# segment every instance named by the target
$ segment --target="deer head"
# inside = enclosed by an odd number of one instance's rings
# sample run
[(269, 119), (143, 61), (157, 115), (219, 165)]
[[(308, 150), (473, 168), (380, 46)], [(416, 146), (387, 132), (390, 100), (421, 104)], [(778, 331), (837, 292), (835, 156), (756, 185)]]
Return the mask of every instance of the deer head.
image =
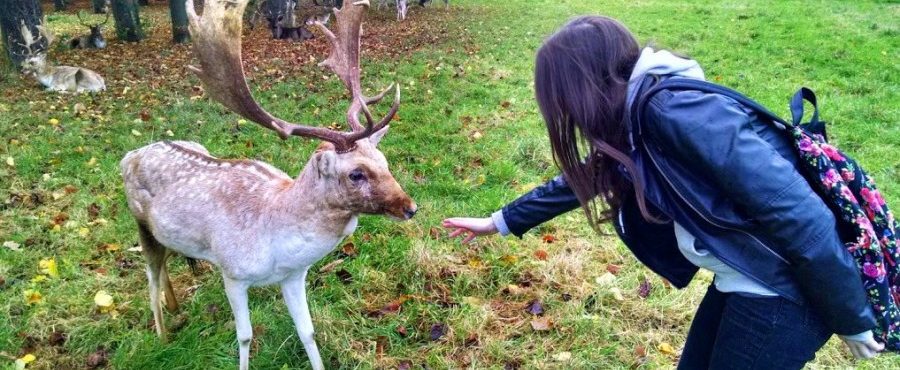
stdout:
[(21, 64), (22, 72), (29, 76), (36, 76), (46, 68), (46, 50), (40, 50), (40, 42), (42, 36), (47, 42), (46, 48), (48, 50), (53, 41), (53, 37), (42, 24), (36, 26), (39, 32), (36, 36), (22, 20), (20, 24), (20, 32), (23, 42), (19, 44), (26, 52), (19, 55), (25, 58)]
[[(341, 10), (334, 10), (337, 21), (334, 33), (321, 23), (315, 23), (332, 45), (330, 56), (319, 65), (332, 69), (350, 92), (350, 105), (345, 116), (350, 132), (287, 122), (272, 115), (260, 106), (252, 97), (243, 71), (241, 54), (242, 15), (249, 0), (207, 0), (201, 17), (196, 14), (192, 0), (187, 0), (187, 9), (195, 52), (200, 62), (200, 67), (189, 66), (199, 77), (210, 97), (247, 119), (274, 131), (283, 139), (293, 135), (324, 140), (303, 172), (311, 179), (305, 186), (318, 188), (324, 198), (334, 198), (328, 201), (353, 213), (383, 214), (402, 219), (412, 218), (418, 208), (401, 188), (390, 172), (385, 157), (377, 148), (377, 144), (387, 132), (388, 124), (399, 110), (400, 98), (399, 86), (392, 85), (374, 97), (367, 97), (362, 94), (359, 63), (361, 24), (369, 4), (368, 0), (347, 2)], [(395, 92), (394, 102), (386, 115), (376, 122), (368, 107), (379, 102), (393, 88)], [(360, 115), (365, 119), (365, 125), (360, 122)]]
[(110, 12), (107, 12), (105, 19), (99, 23), (87, 23), (82, 19), (82, 15), (83, 11), (77, 13), (78, 20), (81, 25), (89, 28), (90, 32), (88, 36), (88, 42), (92, 47), (100, 49), (104, 48), (106, 45), (106, 41), (104, 37), (102, 32), (103, 28), (108, 21), (110, 16)]

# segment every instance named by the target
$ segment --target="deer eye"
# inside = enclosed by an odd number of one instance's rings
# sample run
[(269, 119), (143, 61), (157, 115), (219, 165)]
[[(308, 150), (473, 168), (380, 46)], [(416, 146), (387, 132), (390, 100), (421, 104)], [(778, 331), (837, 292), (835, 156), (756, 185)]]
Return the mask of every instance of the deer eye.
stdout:
[(356, 182), (361, 182), (366, 180), (366, 177), (364, 173), (361, 169), (355, 169), (349, 173), (348, 177), (351, 181)]

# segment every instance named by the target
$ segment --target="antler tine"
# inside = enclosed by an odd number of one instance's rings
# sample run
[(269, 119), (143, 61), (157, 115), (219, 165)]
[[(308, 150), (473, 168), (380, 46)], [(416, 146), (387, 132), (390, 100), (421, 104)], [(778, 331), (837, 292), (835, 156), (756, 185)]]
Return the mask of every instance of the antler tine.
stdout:
[(107, 11), (106, 14), (106, 16), (103, 22), (98, 25), (103, 25), (107, 24), (110, 17), (111, 11)]
[(83, 10), (78, 12), (77, 11), (76, 15), (81, 25), (86, 27), (90, 27), (90, 25), (85, 23), (82, 17)]
[[(347, 121), (354, 133), (363, 132), (368, 133), (360, 137), (365, 137), (373, 132), (373, 125), (377, 128), (366, 105), (378, 103), (393, 86), (393, 84), (379, 94), (371, 98), (363, 96), (360, 79), (361, 70), (359, 61), (360, 55), (360, 39), (362, 31), (362, 22), (365, 12), (370, 5), (369, 0), (356, 0), (349, 6), (345, 5), (341, 10), (334, 9), (336, 20), (336, 33), (331, 31), (320, 22), (315, 23), (322, 31), (331, 44), (332, 48), (329, 57), (319, 65), (330, 68), (343, 82), (351, 94), (351, 104), (347, 114)], [(365, 128), (359, 121), (359, 113), (365, 114), (367, 122)], [(384, 118), (393, 118), (395, 112)], [(400, 103), (398, 98), (395, 105)]]
[(253, 99), (245, 77), (241, 60), (241, 48), (242, 16), (249, 0), (209, 0), (205, 2), (202, 16), (197, 16), (192, 0), (186, 0), (189, 25), (195, 51), (201, 64), (200, 68), (189, 66), (199, 77), (210, 96), (236, 113), (266, 128), (276, 131), (283, 140), (292, 135), (316, 138), (334, 143), (337, 151), (348, 151), (354, 148), (355, 142), (348, 133), (344, 133), (324, 128), (291, 123), (275, 117), (265, 110)]

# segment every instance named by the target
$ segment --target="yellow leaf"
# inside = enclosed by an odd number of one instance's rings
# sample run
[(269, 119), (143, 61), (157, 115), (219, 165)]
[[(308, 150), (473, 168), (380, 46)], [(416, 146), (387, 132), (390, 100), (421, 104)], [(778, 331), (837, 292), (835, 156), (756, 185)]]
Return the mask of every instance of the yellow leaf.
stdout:
[(510, 265), (514, 264), (518, 261), (518, 257), (514, 255), (510, 255), (508, 254), (501, 257), (500, 260), (507, 264), (511, 264)]
[(134, 136), (142, 136), (141, 132), (137, 131), (139, 130), (133, 129), (132, 128), (131, 133)]
[(86, 237), (89, 235), (90, 231), (91, 230), (85, 227), (81, 227), (83, 228), (79, 228), (78, 233), (81, 237)]
[(42, 275), (38, 275), (31, 279), (31, 282), (34, 283), (39, 283), (47, 280), (47, 277), (48, 276), (40, 274)]
[(468, 266), (472, 268), (481, 268), (483, 265), (481, 260), (477, 258), (473, 258), (468, 260)]
[(34, 361), (35, 361), (36, 357), (32, 354), (27, 354), (23, 356), (22, 357), (15, 360), (15, 369), (20, 370), (24, 370), (27, 366), (29, 364)]
[(173, 137), (174, 135), (173, 131), (169, 130), (168, 130), (165, 132), (166, 136)]
[(48, 122), (49, 124), (55, 126), (59, 124), (59, 120), (55, 118), (52, 118), (48, 120)]
[(46, 274), (54, 278), (59, 276), (56, 262), (54, 258), (47, 259), (43, 259), (39, 261), (39, 267), (42, 273)]
[(29, 289), (24, 291), (24, 295), (26, 303), (26, 304), (30, 305), (33, 304), (40, 303), (42, 299), (42, 296), (40, 292), (36, 290)]
[(96, 157), (91, 157), (89, 161), (87, 162), (87, 166), (92, 167), (96, 165), (97, 161)]
[(479, 298), (468, 296), (463, 298), (463, 302), (470, 306), (475, 307), (481, 306), (482, 302)]
[(52, 227), (52, 231), (58, 232), (61, 231), (61, 225), (57, 224), (56, 224)]
[(7, 165), (11, 167), (14, 167), (15, 165), (15, 161), (13, 157), (7, 157), (6, 162)]
[(676, 353), (675, 349), (669, 343), (665, 342), (658, 344), (658, 350), (662, 353), (668, 355), (675, 355)]
[(103, 290), (100, 290), (95, 294), (94, 301), (96, 305), (102, 309), (110, 309), (113, 305), (113, 297)]

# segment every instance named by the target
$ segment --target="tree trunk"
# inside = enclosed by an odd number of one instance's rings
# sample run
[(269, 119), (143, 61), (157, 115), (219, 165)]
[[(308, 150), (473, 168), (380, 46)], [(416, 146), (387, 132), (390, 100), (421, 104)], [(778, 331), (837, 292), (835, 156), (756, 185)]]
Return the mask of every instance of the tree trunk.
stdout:
[(143, 38), (143, 34), (139, 17), (139, 7), (136, 0), (112, 0), (112, 10), (116, 28), (117, 35), (120, 40), (135, 42), (139, 41)]
[(11, 63), (18, 68), (23, 60), (27, 58), (28, 50), (23, 46), (24, 42), (21, 32), (21, 24), (24, 23), (35, 37), (40, 37), (40, 42), (32, 46), (32, 50), (35, 54), (46, 51), (49, 46), (46, 39), (40, 34), (36, 26), (41, 24), (43, 14), (38, 0), (0, 0), (0, 33), (4, 48)]
[(149, 0), (138, 0), (138, 4), (141, 6), (148, 6), (149, 4)]
[(92, 5), (92, 9), (95, 14), (102, 14), (109, 10), (105, 8), (106, 0), (93, 0), (91, 1)]
[(62, 11), (66, 10), (67, 4), (65, 0), (54, 0), (54, 10), (57, 11)]
[(188, 21), (185, 1), (175, 0), (169, 0), (169, 6), (172, 25), (173, 43), (184, 43), (190, 41), (190, 35), (188, 29)]

